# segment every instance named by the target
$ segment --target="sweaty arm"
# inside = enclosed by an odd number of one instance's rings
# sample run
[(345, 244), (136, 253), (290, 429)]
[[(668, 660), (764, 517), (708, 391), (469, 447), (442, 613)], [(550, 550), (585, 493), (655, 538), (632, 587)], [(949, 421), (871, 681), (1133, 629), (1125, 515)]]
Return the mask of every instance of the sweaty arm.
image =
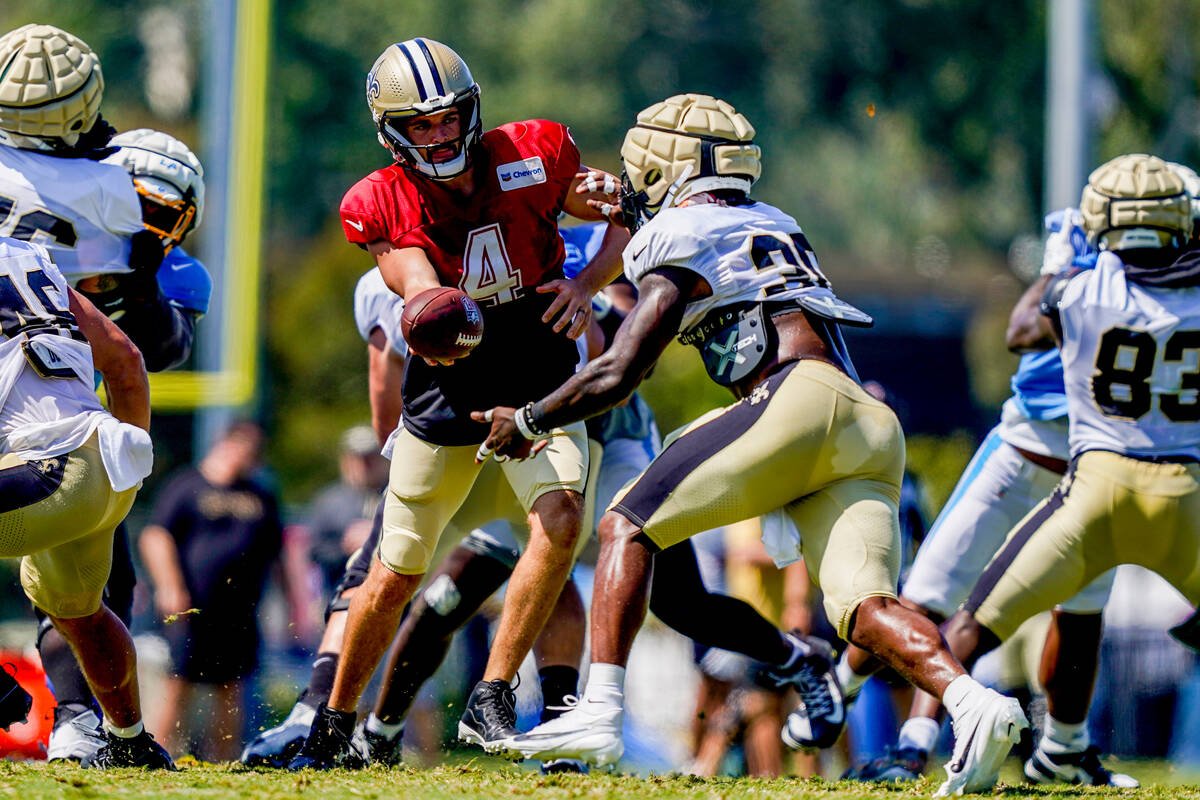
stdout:
[(381, 446), (398, 425), (402, 410), (401, 389), (405, 359), (391, 347), (382, 328), (376, 326), (371, 332), (368, 344), (368, 385), (373, 427)]
[(423, 249), (415, 247), (398, 248), (388, 240), (378, 240), (367, 245), (367, 250), (375, 259), (385, 283), (394, 292), (404, 298), (406, 303), (425, 290), (439, 287), (441, 283), (433, 266)]
[(134, 343), (116, 324), (101, 313), (83, 296), (74, 290), (69, 290), (69, 307), (79, 327), (91, 346), (94, 366), (101, 373), (106, 387), (111, 414), (119, 420), (148, 430), (150, 421), (150, 400), (148, 379), (142, 355)]
[[(640, 283), (641, 294), (637, 304), (621, 325), (609, 350), (586, 366), (548, 396), (533, 405), (530, 415), (534, 428), (548, 430), (590, 417), (612, 408), (626, 399), (650, 370), (677, 332), (689, 299), (702, 287), (707, 288), (702, 278), (692, 271), (676, 267), (662, 267), (644, 276)], [(472, 412), (472, 419), (492, 423), (492, 428), (483, 447), (502, 456), (522, 457), (529, 442), (518, 430), (515, 409), (499, 407), (486, 411)]]
[(1024, 292), (1012, 310), (1006, 334), (1006, 346), (1011, 352), (1019, 353), (1050, 349), (1055, 346), (1049, 321), (1041, 312), (1041, 303), (1047, 287), (1055, 277), (1054, 275), (1043, 275)]

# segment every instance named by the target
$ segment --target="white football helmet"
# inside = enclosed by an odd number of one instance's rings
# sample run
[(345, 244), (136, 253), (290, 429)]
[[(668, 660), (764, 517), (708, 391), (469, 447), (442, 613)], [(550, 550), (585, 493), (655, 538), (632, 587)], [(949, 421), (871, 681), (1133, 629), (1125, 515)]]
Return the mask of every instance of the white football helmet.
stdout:
[(1192, 203), (1183, 181), (1162, 159), (1146, 154), (1127, 154), (1112, 159), (1092, 172), (1082, 194), (1080, 206), (1084, 228), (1090, 242), (1100, 250), (1173, 247), (1183, 245), (1189, 239), (1193, 226)]
[(761, 149), (752, 141), (756, 131), (748, 120), (728, 103), (708, 95), (690, 93), (673, 96), (640, 112), (635, 126), (627, 132), (621, 151), (624, 168), (621, 197), (622, 207), (631, 229), (639, 227), (664, 208), (668, 208), (697, 193), (722, 189), (733, 189), (748, 193), (761, 173)]
[(86, 43), (69, 33), (49, 25), (29, 24), (0, 36), (0, 142), (15, 147), (51, 152), (71, 149), (79, 140), (80, 135), (91, 129), (98, 117), (104, 86), (104, 81), (99, 60)]
[[(366, 87), (367, 100), (377, 127), (379, 141), (392, 152), (398, 162), (430, 178), (444, 180), (463, 174), (470, 166), (470, 151), (482, 135), (479, 101), (480, 91), (466, 64), (450, 47), (430, 39), (416, 38), (390, 45), (378, 58), (367, 76)], [(423, 146), (414, 144), (406, 134), (406, 120), (457, 107), (460, 115), (460, 134), (457, 141)], [(452, 145), (457, 151), (452, 159), (438, 163), (429, 158), (433, 149)]]
[(137, 129), (114, 136), (109, 144), (120, 148), (104, 162), (123, 166), (131, 175), (142, 205), (143, 221), (146, 228), (162, 237), (168, 249), (181, 242), (192, 229), (198, 226), (202, 218), (205, 188), (203, 167), (197, 157), (184, 143), (167, 133), (150, 129)]

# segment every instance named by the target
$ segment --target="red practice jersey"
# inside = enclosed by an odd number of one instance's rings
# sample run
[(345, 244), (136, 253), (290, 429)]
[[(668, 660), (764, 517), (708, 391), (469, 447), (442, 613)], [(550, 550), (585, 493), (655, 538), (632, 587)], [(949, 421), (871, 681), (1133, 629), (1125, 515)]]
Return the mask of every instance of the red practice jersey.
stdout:
[(560, 272), (565, 253), (556, 223), (570, 184), (580, 167), (580, 154), (565, 125), (543, 120), (508, 123), (485, 133), (475, 153), (476, 193), (466, 202), (439, 183), (396, 164), (368, 175), (347, 192), (340, 207), (343, 229), (350, 242), (362, 245), (386, 239), (399, 248), (418, 247), (424, 249), (444, 285), (461, 288), (482, 306), (497, 306), (523, 296)]
[(408, 359), (403, 386), (404, 426), (421, 438), (443, 446), (482, 443), (491, 426), (470, 421), (468, 412), (500, 405), (519, 406), (556, 388), (571, 375), (579, 355), (574, 343), (540, 320), (555, 295), (535, 293), (534, 287), (561, 276), (565, 249), (556, 224), (572, 180), (580, 167), (580, 155), (565, 126), (546, 120), (508, 123), (485, 133), (472, 155), (476, 192), (466, 201), (439, 183), (396, 164), (368, 175), (349, 190), (340, 205), (343, 229), (350, 242), (363, 246), (378, 241), (423, 249), (444, 285), (458, 287), (478, 302), (484, 313), (484, 339), (469, 356), (448, 366), (431, 367), (418, 358)]

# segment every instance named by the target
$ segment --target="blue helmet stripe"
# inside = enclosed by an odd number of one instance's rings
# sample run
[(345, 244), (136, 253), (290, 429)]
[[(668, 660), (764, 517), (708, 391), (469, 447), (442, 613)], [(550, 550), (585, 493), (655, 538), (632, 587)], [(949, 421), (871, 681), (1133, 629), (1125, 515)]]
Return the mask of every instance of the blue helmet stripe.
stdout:
[(422, 51), (427, 61), (434, 81), (438, 96), (444, 95), (445, 93), (440, 77), (438, 68), (424, 40), (420, 38), (415, 40)]
[(410, 64), (411, 69), (422, 101), (427, 99), (428, 93), (421, 77), (420, 72), (414, 59), (409, 51), (406, 43), (397, 43), (396, 45), (404, 55)]

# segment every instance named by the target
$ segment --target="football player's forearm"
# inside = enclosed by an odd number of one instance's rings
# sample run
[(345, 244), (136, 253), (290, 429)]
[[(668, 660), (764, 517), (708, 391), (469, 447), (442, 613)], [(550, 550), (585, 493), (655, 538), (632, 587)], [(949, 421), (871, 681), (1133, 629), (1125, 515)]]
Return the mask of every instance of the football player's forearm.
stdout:
[(1023, 352), (1035, 350), (1048, 349), (1054, 346), (1047, 327), (1043, 324), (1044, 318), (1040, 310), (1040, 303), (1048, 282), (1053, 276), (1046, 275), (1041, 277), (1026, 290), (1013, 309), (1006, 332), (1006, 347), (1013, 352)]
[(589, 294), (594, 295), (621, 275), (623, 267), (622, 252), (630, 237), (625, 229), (610, 224), (607, 228), (600, 249), (588, 264), (578, 274), (577, 279), (587, 290)]
[(608, 351), (584, 367), (557, 390), (534, 406), (532, 420), (539, 428), (548, 429), (584, 419), (612, 408), (627, 398), (648, 373), (673, 337), (683, 310), (684, 303), (677, 286), (656, 275), (647, 285), (642, 299), (618, 329), (614, 343)]
[(591, 362), (555, 391), (534, 405), (533, 416), (539, 427), (548, 430), (582, 420), (601, 413), (618, 405), (630, 395), (640, 381), (642, 376), (631, 371), (629, 365), (623, 362), (611, 351)]
[(107, 390), (110, 412), (119, 420), (148, 430), (150, 419), (150, 401), (148, 381), (142, 355), (130, 338), (112, 321), (99, 312), (82, 294), (69, 290), (70, 309), (81, 331), (87, 339), (92, 350), (93, 365), (103, 378)]

